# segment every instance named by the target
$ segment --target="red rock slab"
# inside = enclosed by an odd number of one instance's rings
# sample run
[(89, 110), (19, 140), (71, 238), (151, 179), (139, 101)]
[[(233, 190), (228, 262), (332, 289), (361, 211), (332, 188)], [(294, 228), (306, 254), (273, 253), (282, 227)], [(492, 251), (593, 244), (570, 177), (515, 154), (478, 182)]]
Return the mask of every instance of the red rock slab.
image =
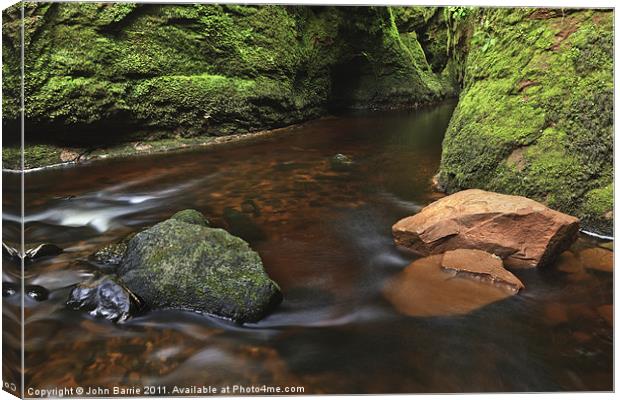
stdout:
[(503, 267), (503, 261), (497, 256), (480, 250), (466, 249), (456, 249), (458, 250), (447, 251), (444, 255), (441, 264), (443, 268), (464, 276), (487, 281), (494, 284), (505, 285), (511, 290), (518, 291), (524, 287), (523, 283), (514, 275)]
[(503, 259), (506, 266), (513, 267), (537, 267), (551, 263), (559, 254), (568, 249), (577, 236), (580, 221), (574, 217), (552, 210), (542, 204), (528, 198), (501, 194), (474, 189), (470, 189), (453, 194), (432, 203), (416, 214), (398, 221), (392, 228), (394, 238), (396, 243), (422, 255), (437, 254), (456, 249), (479, 249), (497, 255)]

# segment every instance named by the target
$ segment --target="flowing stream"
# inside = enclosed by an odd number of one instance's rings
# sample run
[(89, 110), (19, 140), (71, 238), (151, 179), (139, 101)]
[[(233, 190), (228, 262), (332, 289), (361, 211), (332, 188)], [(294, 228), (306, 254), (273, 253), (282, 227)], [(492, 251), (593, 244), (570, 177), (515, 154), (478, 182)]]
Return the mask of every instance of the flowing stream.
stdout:
[[(527, 287), (520, 294), (462, 315), (415, 317), (400, 314), (381, 293), (386, 283), (417, 257), (393, 246), (391, 225), (441, 196), (431, 190), (430, 179), (439, 166), (441, 142), (455, 104), (449, 103), (417, 111), (351, 115), (313, 121), (271, 137), (191, 151), (99, 161), (81, 165), (37, 171), (25, 174), (26, 243), (50, 242), (65, 249), (65, 253), (25, 265), (25, 286), (43, 287), (46, 294), (25, 296), (25, 388), (72, 386), (107, 388), (157, 386), (170, 395), (172, 386), (303, 386), (304, 394), (507, 391), (612, 390), (612, 274), (591, 267), (600, 260), (580, 256), (586, 249), (605, 251), (606, 242), (582, 236), (567, 255), (547, 269), (513, 271)], [(120, 325), (91, 318), (88, 314), (64, 308), (71, 286), (93, 274), (97, 269), (86, 256), (105, 244), (187, 208), (199, 209), (218, 227), (230, 228), (226, 210), (233, 209), (250, 216), (252, 227), (236, 227), (259, 253), (270, 276), (281, 286), (285, 300), (274, 312), (258, 323), (240, 325), (184, 311), (151, 311)], [(20, 293), (5, 293), (3, 310), (5, 377), (12, 373), (5, 365), (18, 360)], [(18, 187), (19, 175), (4, 173), (4, 238), (19, 241)], [(352, 167), (334, 171), (329, 160), (339, 152), (354, 160)], [(3, 280), (6, 284), (17, 281), (19, 267), (4, 260)]]

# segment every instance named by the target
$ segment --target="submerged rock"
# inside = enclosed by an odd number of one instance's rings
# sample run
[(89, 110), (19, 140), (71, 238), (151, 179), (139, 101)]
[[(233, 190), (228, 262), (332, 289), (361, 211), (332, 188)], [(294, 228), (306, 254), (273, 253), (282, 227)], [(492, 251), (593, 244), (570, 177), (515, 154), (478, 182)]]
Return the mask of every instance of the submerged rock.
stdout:
[(441, 264), (444, 269), (458, 273), (456, 274), (483, 280), (495, 284), (503, 285), (517, 292), (524, 287), (523, 283), (515, 276), (504, 268), (502, 260), (497, 256), (480, 250), (464, 249), (458, 249), (451, 251), (447, 251), (443, 256)]
[(347, 171), (352, 167), (354, 163), (352, 159), (348, 156), (339, 153), (334, 156), (330, 159), (330, 166), (332, 170), (337, 171)]
[(226, 223), (231, 234), (238, 236), (245, 240), (252, 241), (257, 240), (261, 240), (265, 238), (265, 234), (262, 229), (258, 226), (250, 216), (231, 207), (225, 207), (223, 216)]
[(579, 257), (582, 263), (585, 268), (592, 269), (600, 271), (609, 272), (613, 272), (613, 252), (602, 248), (589, 248), (583, 250), (579, 253)]
[(401, 313), (409, 316), (422, 317), (463, 315), (495, 302), (506, 299), (516, 294), (515, 290), (509, 290), (504, 287), (487, 282), (482, 282), (447, 271), (442, 267), (442, 260), (444, 256), (440, 254), (426, 257), (416, 260), (402, 271), (387, 282), (383, 289), (383, 296)]
[(255, 217), (259, 217), (261, 214), (260, 208), (258, 206), (252, 199), (247, 199), (242, 202), (241, 207), (241, 211), (247, 214), (250, 214)]
[(124, 322), (144, 307), (142, 301), (136, 296), (120, 281), (116, 277), (108, 275), (90, 280), (76, 285), (71, 292), (67, 304), (70, 307), (77, 310), (87, 310), (93, 317), (103, 318), (117, 322)]
[(436, 254), (455, 249), (476, 249), (483, 250), (501, 257), (506, 265), (512, 267), (538, 267), (549, 263), (570, 246), (575, 239), (579, 228), (579, 220), (571, 216), (552, 210), (537, 202), (520, 196), (512, 196), (472, 189), (459, 192), (441, 199), (429, 205), (416, 214), (398, 221), (392, 228), (396, 243), (423, 255)]
[(258, 320), (282, 300), (278, 285), (272, 281), (265, 272), (259, 255), (251, 249), (245, 241), (223, 230), (184, 222), (174, 219), (169, 219), (139, 233), (129, 241), (127, 252), (119, 269), (119, 275), (128, 288), (153, 308), (179, 308), (219, 316), (242, 322)]

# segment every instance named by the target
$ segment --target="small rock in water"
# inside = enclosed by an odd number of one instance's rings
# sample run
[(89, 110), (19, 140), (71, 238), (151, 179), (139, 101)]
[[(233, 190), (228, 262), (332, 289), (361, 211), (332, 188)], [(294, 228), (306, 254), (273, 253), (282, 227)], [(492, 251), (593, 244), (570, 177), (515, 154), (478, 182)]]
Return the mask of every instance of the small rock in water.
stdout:
[(8, 282), (2, 282), (2, 293), (3, 297), (9, 297), (15, 295), (17, 292), (18, 288), (16, 284)]
[(440, 173), (438, 173), (432, 177), (431, 181), (431, 185), (432, 189), (438, 192), (444, 193), (446, 192), (446, 188), (441, 182), (439, 178)]
[(344, 171), (348, 170), (352, 167), (354, 163), (352, 159), (344, 154), (338, 153), (330, 159), (330, 165), (332, 170), (337, 171)]
[(62, 162), (70, 162), (75, 161), (79, 158), (80, 154), (72, 150), (66, 149), (62, 149), (62, 150), (59, 157)]
[(250, 216), (235, 209), (230, 207), (224, 208), (224, 219), (228, 226), (230, 233), (243, 239), (250, 241), (261, 240), (265, 238), (265, 235), (261, 228), (254, 222)]
[(178, 212), (173, 215), (170, 219), (172, 219), (188, 223), (207, 227), (211, 225), (207, 218), (205, 218), (203, 214), (196, 210), (191, 209), (187, 209)]
[(257, 217), (261, 215), (260, 209), (252, 199), (245, 199), (241, 205), (241, 211), (247, 214), (251, 214), (255, 217)]
[(90, 280), (79, 284), (71, 291), (67, 304), (70, 308), (89, 311), (90, 315), (95, 317), (102, 318), (117, 322), (124, 322), (137, 312), (143, 308), (141, 300), (128, 289), (116, 278), (112, 276), (104, 276), (99, 278), (94, 278)]
[(455, 272), (466, 277), (478, 278), (496, 284), (507, 286), (511, 290), (518, 291), (524, 287), (523, 283), (515, 276), (504, 268), (502, 260), (495, 255), (480, 250), (464, 249), (456, 249), (458, 250), (448, 251), (444, 254), (441, 265), (444, 269)]
[(597, 270), (607, 272), (613, 272), (613, 252), (599, 247), (595, 248), (590, 248), (583, 250), (579, 253), (579, 257), (582, 263), (585, 268)]
[(41, 286), (35, 285), (25, 286), (26, 295), (32, 299), (39, 302), (47, 300), (49, 296), (49, 291), (43, 287)]

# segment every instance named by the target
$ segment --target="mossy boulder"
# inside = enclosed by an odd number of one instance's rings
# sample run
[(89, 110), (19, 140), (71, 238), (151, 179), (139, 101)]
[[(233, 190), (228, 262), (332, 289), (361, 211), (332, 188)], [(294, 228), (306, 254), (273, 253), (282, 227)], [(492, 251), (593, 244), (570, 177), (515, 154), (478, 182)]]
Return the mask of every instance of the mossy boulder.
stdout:
[(613, 129), (613, 13), (609, 10), (556, 10), (524, 9), (480, 9), (472, 13), (467, 40), (468, 53), (464, 62), (463, 91), (444, 139), (439, 181), (450, 193), (467, 188), (477, 188), (534, 198), (552, 208), (581, 218), (584, 227), (605, 234), (612, 233)]
[(137, 234), (129, 241), (127, 251), (118, 271), (122, 281), (128, 288), (152, 308), (167, 308), (184, 309), (226, 318), (240, 322), (257, 321), (281, 301), (282, 297), (278, 285), (269, 278), (264, 269), (259, 255), (251, 249), (245, 241), (221, 229), (207, 227), (200, 224), (184, 222), (178, 219), (169, 219)]

